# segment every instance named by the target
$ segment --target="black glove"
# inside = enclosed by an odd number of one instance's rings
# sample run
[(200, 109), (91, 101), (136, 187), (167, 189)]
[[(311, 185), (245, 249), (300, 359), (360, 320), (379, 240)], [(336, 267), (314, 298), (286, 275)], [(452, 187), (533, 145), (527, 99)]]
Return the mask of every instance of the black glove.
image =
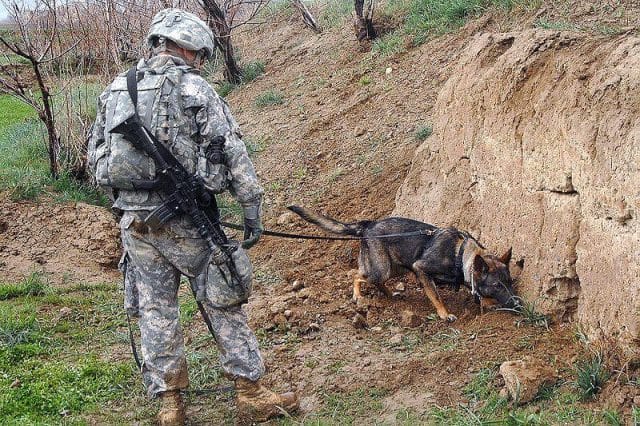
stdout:
[(255, 245), (258, 241), (262, 235), (263, 229), (261, 222), (259, 218), (255, 219), (244, 218), (244, 241), (240, 244), (245, 249), (249, 249)]

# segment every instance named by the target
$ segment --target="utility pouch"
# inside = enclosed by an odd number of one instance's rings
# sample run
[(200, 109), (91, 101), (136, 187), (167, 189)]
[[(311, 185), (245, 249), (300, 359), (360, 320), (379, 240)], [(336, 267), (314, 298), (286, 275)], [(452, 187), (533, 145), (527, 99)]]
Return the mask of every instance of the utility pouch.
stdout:
[(139, 295), (136, 281), (136, 275), (135, 268), (130, 263), (127, 252), (125, 252), (122, 256), (117, 268), (123, 273), (124, 281), (124, 306), (125, 310), (130, 317), (139, 317)]
[[(252, 290), (252, 267), (249, 256), (245, 250), (239, 247), (231, 253), (231, 257), (226, 262), (218, 265), (212, 260), (209, 261), (205, 271), (194, 279), (193, 283), (196, 300), (202, 302), (206, 300), (214, 307), (223, 308), (233, 306), (244, 303), (248, 300)], [(230, 266), (234, 268), (236, 273), (232, 274), (230, 270)]]
[(204, 155), (199, 155), (198, 159), (197, 170), (198, 175), (203, 178), (203, 182), (207, 190), (215, 194), (221, 193), (228, 189), (230, 181), (232, 177), (229, 169), (227, 166), (224, 151), (225, 138), (222, 136), (216, 136), (207, 147)]

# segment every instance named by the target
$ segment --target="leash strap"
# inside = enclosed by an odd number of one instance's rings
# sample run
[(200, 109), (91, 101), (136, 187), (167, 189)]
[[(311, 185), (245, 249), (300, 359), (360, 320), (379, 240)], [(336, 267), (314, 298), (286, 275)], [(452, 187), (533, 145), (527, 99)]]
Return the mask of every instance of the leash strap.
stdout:
[[(413, 236), (426, 235), (433, 235), (434, 231), (421, 230), (404, 233), (388, 234), (365, 237), (339, 237), (319, 236), (287, 233), (267, 230), (263, 230), (263, 235), (285, 238), (299, 239), (320, 240), (356, 240), (381, 239)], [(242, 225), (221, 221), (220, 224), (227, 228), (238, 230), (245, 230)]]
[(126, 316), (127, 316), (128, 329), (129, 333), (130, 344), (135, 362), (138, 367), (139, 370), (143, 369), (142, 368), (142, 363), (139, 356), (135, 342), (134, 338), (132, 325), (130, 316), (127, 312)]

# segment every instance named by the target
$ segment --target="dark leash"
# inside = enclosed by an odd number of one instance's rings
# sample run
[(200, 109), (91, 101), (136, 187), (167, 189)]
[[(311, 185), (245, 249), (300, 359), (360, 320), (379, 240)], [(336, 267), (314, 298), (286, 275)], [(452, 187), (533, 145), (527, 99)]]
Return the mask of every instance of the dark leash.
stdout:
[[(319, 240), (359, 240), (378, 239), (393, 238), (426, 235), (433, 235), (434, 231), (429, 230), (421, 230), (403, 233), (388, 234), (364, 237), (341, 237), (321, 236), (287, 233), (268, 230), (263, 230), (263, 235), (272, 236), (282, 238), (300, 239)], [(245, 230), (242, 225), (221, 221), (220, 223), (223, 227), (238, 230)]]

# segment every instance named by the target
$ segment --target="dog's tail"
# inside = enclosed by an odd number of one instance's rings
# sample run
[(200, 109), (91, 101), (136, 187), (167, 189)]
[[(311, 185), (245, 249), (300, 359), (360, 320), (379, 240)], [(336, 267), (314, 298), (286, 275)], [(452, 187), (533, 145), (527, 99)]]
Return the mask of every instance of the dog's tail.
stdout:
[(343, 223), (328, 217), (321, 215), (299, 206), (290, 206), (286, 208), (301, 216), (304, 220), (313, 224), (328, 232), (341, 235), (361, 236), (362, 232), (362, 228), (359, 223)]

